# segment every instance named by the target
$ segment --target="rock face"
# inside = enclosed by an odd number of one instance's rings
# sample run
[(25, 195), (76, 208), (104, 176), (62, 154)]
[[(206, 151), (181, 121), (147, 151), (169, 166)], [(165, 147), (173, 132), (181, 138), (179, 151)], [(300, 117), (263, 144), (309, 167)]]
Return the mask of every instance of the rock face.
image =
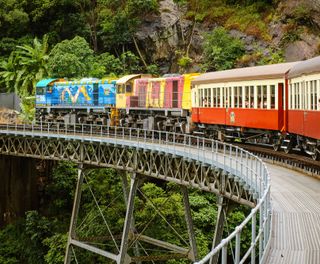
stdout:
[[(305, 19), (306, 26), (298, 21), (294, 22), (298, 25), (296, 31), (298, 31), (296, 34), (298, 39), (285, 44), (284, 51), (286, 61), (294, 61), (307, 59), (318, 55), (319, 51), (320, 39), (319, 35), (320, 31), (320, 17), (319, 19), (320, 4), (320, 0), (289, 0), (285, 1), (281, 1), (276, 12), (282, 14), (281, 20), (277, 24), (272, 25), (271, 30), (273, 34), (273, 42), (278, 46), (286, 33), (285, 31), (286, 23), (290, 23), (290, 19), (292, 21), (301, 19)], [(290, 32), (286, 34), (292, 34)]]
[(285, 51), (285, 55), (286, 61), (290, 62), (293, 61), (303, 60), (317, 56), (320, 40), (320, 38), (314, 35), (303, 34), (302, 36), (301, 34), (301, 40), (290, 43), (286, 46)]
[[(161, 72), (177, 72), (178, 70), (177, 59), (179, 51), (183, 51), (189, 43), (190, 35), (193, 29), (193, 23), (190, 21), (182, 18), (185, 11), (181, 9), (171, 0), (160, 1), (160, 14), (147, 17), (136, 34), (136, 39), (137, 37), (139, 47), (148, 61), (157, 62), (161, 67)], [(194, 33), (193, 36), (190, 51), (194, 55), (201, 52), (201, 39)]]
[[(140, 51), (149, 63), (151, 62), (158, 64), (162, 73), (173, 73), (179, 71), (178, 60), (188, 49), (188, 56), (193, 59), (193, 67), (190, 71), (200, 71), (196, 64), (202, 61), (202, 57), (204, 34), (209, 32), (218, 25), (206, 23), (194, 23), (193, 21), (185, 19), (186, 8), (177, 5), (171, 0), (164, 0), (159, 2), (160, 6), (159, 13), (147, 16), (136, 34), (136, 38)], [(265, 56), (271, 56), (270, 51), (276, 49), (282, 48), (286, 61), (293, 61), (306, 59), (318, 55), (320, 47), (320, 16), (318, 15), (320, 11), (320, 0), (281, 0), (275, 8), (276, 17), (279, 17), (270, 23), (269, 29), (272, 40), (269, 42), (257, 39), (257, 38), (236, 30), (231, 30), (230, 34), (241, 39), (245, 44), (245, 49), (248, 54), (253, 54), (258, 51)], [(299, 10), (300, 14), (307, 11), (308, 17), (311, 21), (312, 25), (316, 30), (310, 30), (307, 26), (299, 25), (299, 37), (295, 39), (288, 38), (288, 25), (297, 14), (295, 10)], [(287, 37), (290, 41), (282, 41)], [(246, 66), (256, 63), (253, 61)]]

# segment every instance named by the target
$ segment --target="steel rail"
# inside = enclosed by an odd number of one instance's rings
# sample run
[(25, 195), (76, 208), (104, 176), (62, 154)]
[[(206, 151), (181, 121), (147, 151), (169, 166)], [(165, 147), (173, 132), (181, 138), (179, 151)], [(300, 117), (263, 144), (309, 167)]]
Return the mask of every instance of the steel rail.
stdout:
[[(203, 264), (209, 261), (215, 255), (221, 253), (221, 263), (227, 263), (227, 249), (228, 245), (232, 245), (232, 242), (235, 238), (235, 263), (243, 263), (251, 255), (251, 263), (256, 263), (256, 253), (258, 250), (258, 263), (263, 263), (267, 253), (270, 240), (272, 215), (272, 210), (270, 198), (270, 175), (264, 163), (261, 159), (245, 150), (233, 145), (220, 142), (215, 140), (189, 135), (163, 131), (149, 130), (135, 128), (115, 127), (111, 127), (99, 125), (75, 124), (43, 123), (34, 123), (30, 124), (10, 124), (0, 125), (0, 134), (4, 135), (40, 137), (57, 138), (64, 138), (76, 140), (94, 141), (103, 139), (107, 144), (126, 145), (130, 147), (143, 148), (160, 151), (174, 155), (182, 156), (183, 158), (195, 160), (204, 164), (208, 164), (213, 167), (218, 167), (229, 173), (228, 177), (232, 178), (236, 181), (241, 182), (246, 189), (253, 194), (257, 204), (246, 218), (228, 237), (224, 239), (200, 261), (196, 262), (198, 264)], [(251, 223), (252, 234), (251, 239), (251, 245), (247, 252), (241, 254), (240, 249), (241, 231)], [(257, 228), (256, 219), (259, 214), (259, 229)]]

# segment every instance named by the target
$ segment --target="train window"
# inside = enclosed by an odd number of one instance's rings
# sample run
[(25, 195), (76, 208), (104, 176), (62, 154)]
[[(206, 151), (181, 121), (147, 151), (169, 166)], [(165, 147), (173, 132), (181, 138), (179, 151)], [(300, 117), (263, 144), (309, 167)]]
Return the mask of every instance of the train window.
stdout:
[(268, 86), (264, 85), (262, 87), (261, 104), (261, 108), (267, 109), (268, 104), (266, 103), (268, 103), (267, 100), (268, 102), (267, 97), (267, 87)]
[(245, 108), (253, 108), (254, 106), (254, 86), (246, 86), (245, 89), (245, 102), (244, 104)]
[[(310, 93), (309, 89), (305, 87), (304, 83), (302, 82), (300, 82), (299, 85), (299, 109), (304, 109), (309, 108), (310, 100), (309, 98)], [(304, 99), (306, 94), (306, 93), (309, 94), (309, 95), (306, 96), (307, 98), (306, 100)], [(305, 101), (305, 105), (304, 103)]]
[(227, 87), (226, 90), (227, 91), (226, 96), (226, 107), (230, 108), (231, 107), (232, 97), (232, 87)]
[(39, 95), (44, 95), (45, 93), (45, 87), (38, 87), (36, 90), (36, 94)]
[(216, 106), (220, 108), (221, 108), (221, 100), (222, 102), (221, 97), (221, 89), (219, 86), (216, 90), (217, 101)]
[(203, 107), (208, 107), (208, 89), (204, 89), (203, 103)]
[(230, 107), (231, 101), (231, 87), (224, 87), (223, 90), (224, 90), (223, 99), (224, 102), (223, 107), (228, 108)]
[(211, 105), (211, 89), (205, 89), (207, 90), (206, 97), (207, 101), (207, 105), (205, 106), (210, 107)]
[(199, 90), (200, 94), (200, 100), (199, 101), (200, 107), (203, 107), (204, 96), (203, 95), (203, 89), (201, 89)]
[(292, 89), (293, 85), (291, 83), (289, 86), (289, 109), (293, 109), (293, 89), (292, 91), (293, 87)]
[(250, 94), (249, 98), (250, 108), (253, 108), (254, 107), (255, 93), (255, 88), (254, 86), (250, 86)]
[(238, 86), (237, 86), (235, 87), (234, 88), (234, 107), (238, 108), (240, 107), (241, 109), (242, 105), (242, 87)]
[(317, 81), (315, 80), (311, 82), (313, 83), (312, 87), (313, 89), (311, 91), (311, 110), (316, 110), (317, 94), (316, 95), (317, 87)]
[(300, 107), (299, 109), (303, 110), (311, 108), (310, 107), (310, 96), (311, 82), (304, 82), (306, 83), (301, 82), (300, 84), (299, 82), (300, 87), (299, 91), (300, 101)]
[(275, 85), (270, 85), (270, 98), (271, 96), (270, 101), (270, 105), (271, 109), (275, 109)]
[(250, 101), (249, 103), (250, 93), (249, 86), (245, 86), (245, 95), (244, 95), (245, 97), (244, 108), (250, 108)]
[(217, 98), (216, 91), (217, 93), (217, 88), (212, 88), (212, 107), (217, 107)]
[(126, 93), (131, 93), (132, 91), (132, 87), (131, 83), (127, 83), (129, 84), (126, 84)]
[(258, 98), (257, 103), (257, 108), (262, 108), (262, 104), (263, 92), (262, 86), (258, 85), (257, 88), (257, 100)]
[(123, 94), (124, 92), (124, 85), (123, 84), (119, 84), (118, 86), (117, 84), (117, 93), (119, 94)]
[(295, 97), (294, 104), (294, 109), (298, 109), (298, 84), (296, 83), (294, 83), (294, 99)]

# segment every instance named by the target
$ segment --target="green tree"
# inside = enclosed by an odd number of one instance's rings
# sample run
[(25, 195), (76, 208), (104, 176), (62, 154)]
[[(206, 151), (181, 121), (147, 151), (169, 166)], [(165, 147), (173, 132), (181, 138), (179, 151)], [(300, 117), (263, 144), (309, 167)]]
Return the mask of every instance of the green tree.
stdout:
[(101, 5), (99, 5), (99, 1), (95, 0), (81, 0), (76, 2), (77, 6), (79, 7), (80, 11), (86, 22), (89, 28), (91, 42), (93, 46), (93, 49), (96, 53), (98, 50), (98, 38), (97, 34), (98, 26), (98, 22), (99, 12), (101, 8)]
[(64, 262), (65, 252), (67, 240), (67, 234), (64, 234), (58, 233), (54, 235), (43, 240), (43, 244), (47, 246), (49, 249), (46, 254), (44, 258), (46, 263), (51, 264), (60, 264)]
[(0, 75), (1, 79), (0, 80), (0, 84), (4, 85), (6, 87), (6, 91), (9, 92), (17, 92), (17, 85), (16, 81), (17, 75), (17, 66), (16, 57), (13, 51), (9, 56), (8, 60), (1, 61), (0, 64)]
[(26, 1), (12, 0), (0, 0), (0, 7), (1, 5), (0, 12), (0, 36), (6, 36), (17, 37), (26, 32), (29, 24), (29, 16), (25, 11)]
[(244, 45), (242, 41), (229, 35), (225, 29), (221, 27), (218, 27), (209, 34), (205, 35), (204, 48), (204, 52), (203, 52), (205, 63), (205, 68), (208, 70), (224, 70), (229, 69), (233, 67), (237, 59), (241, 57), (244, 53)]
[(71, 40), (65, 40), (57, 44), (53, 48), (50, 53), (50, 57), (48, 61), (48, 66), (53, 76), (58, 77), (66, 77), (70, 78), (83, 77), (87, 76), (92, 68), (92, 64), (94, 60), (93, 50), (89, 48), (89, 45), (86, 40), (81, 37), (77, 36)]

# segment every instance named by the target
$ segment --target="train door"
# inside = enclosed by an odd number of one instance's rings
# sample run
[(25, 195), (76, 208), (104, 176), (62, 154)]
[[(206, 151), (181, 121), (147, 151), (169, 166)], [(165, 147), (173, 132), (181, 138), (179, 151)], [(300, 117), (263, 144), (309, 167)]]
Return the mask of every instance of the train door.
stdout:
[(179, 81), (175, 80), (173, 82), (172, 97), (172, 107), (174, 108), (178, 108), (178, 82)]
[(300, 83), (300, 90), (297, 92), (299, 92), (300, 104), (300, 108), (303, 112), (303, 121), (301, 125), (302, 127), (302, 135), (305, 135), (305, 126), (308, 120), (308, 111), (310, 104), (310, 87), (308, 86), (308, 82), (303, 81), (301, 82)]
[[(286, 99), (285, 101), (285, 97), (284, 84), (282, 83), (278, 83), (278, 127), (282, 129), (280, 130), (286, 130), (286, 126), (287, 126), (286, 122), (287, 118), (287, 113), (285, 105)], [(287, 92), (287, 89), (286, 90)]]
[(98, 83), (94, 83), (93, 86), (93, 105), (97, 106), (98, 104), (99, 94), (99, 90)]

